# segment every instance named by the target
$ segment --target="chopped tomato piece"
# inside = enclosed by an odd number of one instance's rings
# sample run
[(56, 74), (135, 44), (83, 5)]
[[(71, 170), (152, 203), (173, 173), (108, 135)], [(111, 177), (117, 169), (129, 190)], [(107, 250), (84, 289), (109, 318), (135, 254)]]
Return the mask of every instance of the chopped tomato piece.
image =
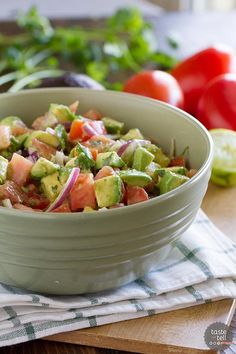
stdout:
[(127, 186), (126, 191), (127, 205), (130, 205), (138, 203), (144, 201), (148, 200), (149, 198), (147, 193), (143, 188), (135, 186)]
[(91, 148), (96, 148), (98, 151), (98, 153), (103, 152), (105, 146), (113, 141), (113, 140), (110, 139), (106, 137), (101, 135), (96, 135), (98, 136), (92, 136), (90, 139), (83, 143), (86, 147)]
[(90, 138), (88, 142), (89, 142), (92, 146), (94, 142), (95, 143), (94, 145), (95, 147), (96, 143), (108, 144), (109, 143), (113, 141), (114, 140), (112, 140), (109, 138), (105, 136), (101, 135), (96, 135), (98, 136), (94, 136)]
[(13, 205), (14, 208), (19, 210), (26, 211), (30, 211), (34, 212), (35, 210), (32, 208), (19, 203), (17, 203)]
[(44, 124), (46, 120), (46, 116), (44, 115), (42, 116), (40, 116), (36, 118), (32, 124), (32, 128), (36, 130), (40, 130), (43, 129)]
[(12, 181), (7, 181), (2, 185), (0, 185), (0, 200), (9, 199), (11, 199), (10, 200), (12, 204), (19, 203), (26, 203), (28, 199), (26, 193), (22, 191), (22, 190), (17, 184)]
[(71, 212), (70, 206), (68, 200), (65, 200), (60, 206), (52, 211), (52, 212), (57, 213)]
[(185, 167), (186, 163), (186, 160), (184, 156), (177, 156), (171, 160), (170, 165), (171, 166), (181, 166)]
[(155, 187), (156, 185), (154, 181), (151, 181), (147, 186), (146, 184), (145, 189), (147, 193), (151, 193)]
[(102, 116), (101, 113), (93, 109), (90, 109), (90, 110), (86, 112), (83, 116), (90, 119), (95, 120), (101, 120)]
[(92, 155), (93, 160), (96, 161), (97, 156), (98, 154), (98, 150), (94, 148), (89, 148), (90, 151)]
[(84, 122), (80, 120), (74, 120), (71, 125), (71, 126), (69, 134), (69, 138), (71, 141), (82, 138), (83, 132), (82, 128), (84, 124)]
[(78, 177), (78, 178), (71, 190), (70, 195), (71, 209), (72, 211), (76, 211), (79, 209), (83, 209), (86, 207), (90, 207), (94, 209), (96, 208), (96, 201), (93, 176), (91, 173), (87, 174), (85, 174), (81, 173)]
[(78, 100), (76, 101), (69, 106), (70, 111), (75, 114), (77, 110), (79, 105), (79, 101)]
[(4, 125), (0, 125), (0, 150), (2, 149), (6, 149), (10, 146), (11, 142), (10, 137), (11, 139), (11, 130), (9, 126)]
[(11, 128), (11, 132), (13, 136), (16, 136), (30, 132), (30, 128), (29, 130), (24, 124), (20, 125), (22, 124), (17, 124), (19, 125), (16, 125)]
[(30, 176), (30, 173), (33, 166), (33, 163), (27, 159), (20, 155), (16, 153), (14, 153), (8, 166), (8, 172), (10, 179), (19, 185), (22, 186), (27, 182)]
[(186, 174), (187, 177), (192, 178), (197, 172), (197, 170), (195, 169), (190, 169)]
[(124, 203), (120, 203), (116, 204), (110, 207), (109, 209), (112, 209), (121, 207), (125, 206)]
[(29, 206), (35, 209), (38, 209), (43, 210), (48, 207), (49, 203), (50, 203), (48, 199), (45, 197), (36, 193), (32, 193), (29, 197), (27, 203)]
[(48, 113), (48, 112), (44, 114), (44, 115), (37, 118), (36, 118), (32, 124), (32, 128), (35, 130), (45, 130), (49, 127), (53, 127), (57, 125), (58, 124), (58, 120), (57, 119), (54, 115)]
[(45, 158), (49, 160), (52, 159), (50, 158), (56, 154), (56, 149), (53, 147), (34, 138), (33, 140), (32, 138), (32, 147), (35, 147), (39, 155), (40, 156)]
[(108, 166), (105, 166), (101, 168), (96, 175), (94, 179), (96, 180), (106, 177), (115, 175), (115, 172), (112, 167)]

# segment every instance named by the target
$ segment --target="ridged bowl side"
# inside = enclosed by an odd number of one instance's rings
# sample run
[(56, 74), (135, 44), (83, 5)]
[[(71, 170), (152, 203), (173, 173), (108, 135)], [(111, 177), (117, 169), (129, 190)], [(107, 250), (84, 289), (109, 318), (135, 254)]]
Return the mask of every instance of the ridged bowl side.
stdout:
[[(122, 285), (142, 276), (153, 268), (168, 255), (172, 247), (172, 243), (185, 231), (192, 222), (198, 210), (207, 185), (208, 178), (207, 173), (199, 182), (201, 189), (196, 185), (194, 190), (183, 192), (181, 196), (173, 196), (171, 202), (174, 211), (160, 218), (156, 218), (162, 210), (166, 208), (165, 202), (156, 206), (148, 218), (142, 217), (143, 211), (135, 214), (136, 218), (142, 220), (138, 227), (128, 228), (117, 231), (113, 226), (113, 217), (106, 227), (106, 232), (99, 233), (93, 232), (89, 235), (84, 236), (83, 229), (79, 228), (79, 223), (75, 223), (74, 228), (70, 228), (70, 235), (57, 235), (53, 234), (42, 237), (42, 232), (46, 233), (46, 229), (50, 227), (50, 222), (43, 225), (36, 236), (30, 228), (22, 233), (12, 226), (10, 230), (0, 230), (0, 279), (6, 283), (23, 287), (36, 291), (59, 294), (73, 294), (103, 290)], [(132, 218), (124, 220), (122, 216), (115, 221), (129, 226), (128, 221), (132, 222)], [(179, 205), (176, 211), (176, 204)], [(99, 222), (96, 227), (99, 229)]]
[(186, 184), (167, 194), (133, 206), (101, 212), (56, 215), (51, 213), (38, 214), (0, 209), (0, 281), (35, 291), (57, 294), (72, 294), (97, 291), (119, 286), (134, 280), (154, 268), (170, 251), (174, 242), (191, 224), (199, 208), (207, 187), (210, 174), (210, 165), (212, 157), (212, 145), (208, 134), (204, 128), (190, 116), (179, 110), (156, 101), (125, 94), (106, 92), (93, 92), (81, 89), (53, 89), (49, 90), (36, 90), (15, 95), (0, 95), (0, 109), (3, 115), (13, 114), (24, 115), (28, 121), (33, 120), (25, 109), (26, 99), (38, 102), (30, 107), (35, 117), (37, 109), (42, 113), (47, 102), (70, 103), (79, 96), (83, 110), (91, 107), (91, 103), (104, 114), (125, 120), (129, 125), (143, 128), (147, 136), (158, 138), (165, 143), (175, 136), (180, 151), (187, 143), (190, 147), (190, 159), (199, 170), (198, 174)]

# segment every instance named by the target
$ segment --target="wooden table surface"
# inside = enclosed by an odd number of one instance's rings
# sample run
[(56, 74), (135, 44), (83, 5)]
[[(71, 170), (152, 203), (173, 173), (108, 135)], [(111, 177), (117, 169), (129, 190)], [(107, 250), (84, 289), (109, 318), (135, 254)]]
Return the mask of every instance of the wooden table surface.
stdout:
[[(156, 20), (156, 27), (158, 31), (161, 48), (166, 46), (164, 39), (166, 34), (176, 32), (185, 44), (178, 52), (179, 57), (183, 57), (192, 52), (213, 43), (217, 40), (231, 44), (236, 46), (236, 39), (235, 35), (236, 25), (236, 11), (227, 15), (223, 14), (191, 15), (193, 14), (172, 14), (164, 15), (160, 18)], [(236, 242), (236, 188), (228, 189), (219, 188), (210, 184), (202, 205), (202, 208), (215, 224), (233, 240)], [(121, 351), (95, 348), (77, 345), (38, 340), (5, 348), (1, 348), (0, 353), (5, 354), (80, 354), (117, 354), (128, 353)], [(10, 32), (15, 31), (14, 27), (7, 24), (0, 24), (0, 30)]]

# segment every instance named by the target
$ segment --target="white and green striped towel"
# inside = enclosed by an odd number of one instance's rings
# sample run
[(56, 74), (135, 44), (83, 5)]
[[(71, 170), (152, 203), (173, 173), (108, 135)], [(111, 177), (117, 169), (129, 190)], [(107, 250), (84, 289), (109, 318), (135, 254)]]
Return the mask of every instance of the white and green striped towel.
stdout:
[(101, 325), (150, 315), (158, 313), (191, 306), (224, 298), (236, 298), (236, 245), (219, 231), (208, 219), (203, 212), (199, 211), (197, 218), (188, 231), (184, 233), (167, 259), (154, 270), (141, 279), (115, 290), (107, 291), (81, 296), (45, 296), (6, 285), (0, 283), (0, 346), (10, 345), (62, 332)]

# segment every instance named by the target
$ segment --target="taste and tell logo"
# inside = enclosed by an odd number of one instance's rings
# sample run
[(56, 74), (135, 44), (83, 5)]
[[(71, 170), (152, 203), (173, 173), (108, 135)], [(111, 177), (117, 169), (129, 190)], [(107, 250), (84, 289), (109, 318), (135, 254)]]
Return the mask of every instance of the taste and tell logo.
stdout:
[(216, 351), (227, 349), (230, 345), (234, 344), (233, 341), (233, 336), (229, 326), (221, 322), (215, 322), (208, 326), (205, 332), (204, 337), (205, 342), (207, 346), (211, 349), (218, 350)]

